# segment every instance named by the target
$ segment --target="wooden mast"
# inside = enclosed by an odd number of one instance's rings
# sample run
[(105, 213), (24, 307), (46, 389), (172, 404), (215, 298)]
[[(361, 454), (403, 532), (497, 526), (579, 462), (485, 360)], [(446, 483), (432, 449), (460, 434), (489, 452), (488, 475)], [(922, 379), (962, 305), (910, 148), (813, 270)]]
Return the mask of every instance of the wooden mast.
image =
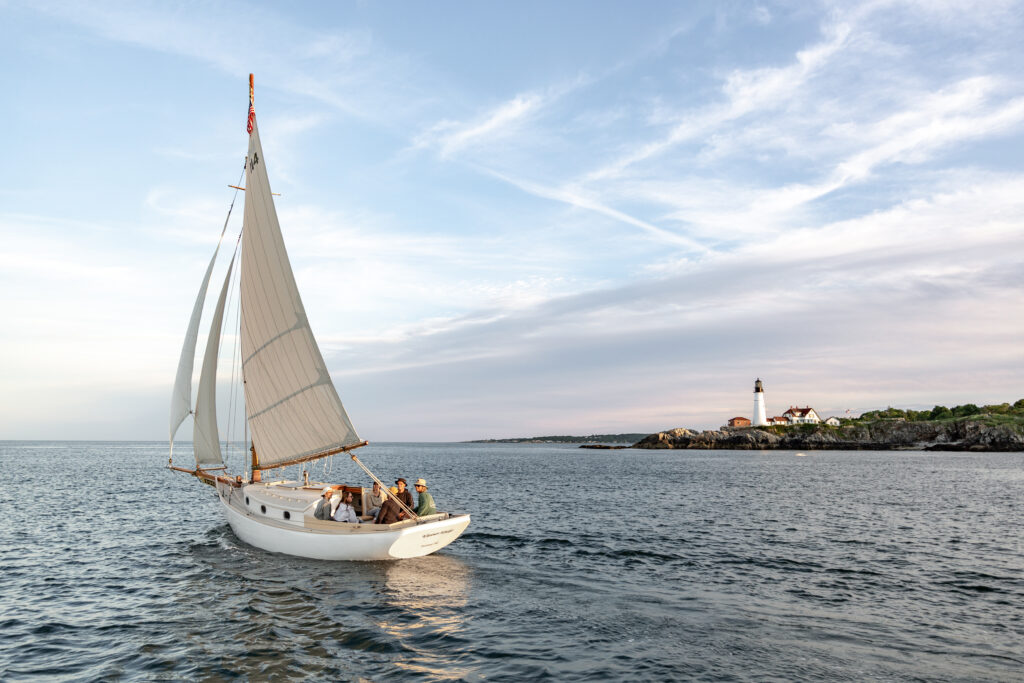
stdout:
[(257, 455), (254, 442), (251, 442), (251, 481), (255, 483), (261, 481), (261, 469), (259, 466)]

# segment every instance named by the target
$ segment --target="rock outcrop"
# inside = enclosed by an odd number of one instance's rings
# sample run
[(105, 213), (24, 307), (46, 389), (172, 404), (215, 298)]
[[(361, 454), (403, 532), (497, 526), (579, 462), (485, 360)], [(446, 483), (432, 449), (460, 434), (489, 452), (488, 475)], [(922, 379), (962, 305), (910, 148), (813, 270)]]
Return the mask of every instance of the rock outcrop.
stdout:
[(635, 448), (664, 449), (813, 450), (942, 450), (991, 452), (1024, 451), (1024, 432), (1011, 425), (989, 425), (977, 420), (922, 422), (880, 421), (836, 427), (821, 425), (757, 428), (728, 428), (700, 431), (679, 428), (650, 435), (635, 444)]

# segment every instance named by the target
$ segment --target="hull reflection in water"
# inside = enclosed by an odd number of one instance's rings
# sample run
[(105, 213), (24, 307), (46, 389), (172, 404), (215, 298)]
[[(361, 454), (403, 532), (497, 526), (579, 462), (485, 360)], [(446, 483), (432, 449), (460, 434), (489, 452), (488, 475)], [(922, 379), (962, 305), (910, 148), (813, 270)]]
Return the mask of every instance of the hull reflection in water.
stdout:
[[(471, 580), (471, 569), (457, 558), (441, 555), (432, 555), (407, 562), (392, 563), (388, 566), (385, 581), (385, 598), (388, 603), (401, 606), (401, 613), (377, 621), (377, 627), (396, 641), (404, 643), (413, 650), (413, 656), (394, 662), (396, 668), (420, 678), (459, 680), (471, 675), (478, 667), (455, 664), (450, 651), (434, 646), (438, 643), (450, 642), (455, 648), (462, 642), (467, 620), (466, 611)], [(426, 648), (411, 644), (429, 642), (434, 644)]]

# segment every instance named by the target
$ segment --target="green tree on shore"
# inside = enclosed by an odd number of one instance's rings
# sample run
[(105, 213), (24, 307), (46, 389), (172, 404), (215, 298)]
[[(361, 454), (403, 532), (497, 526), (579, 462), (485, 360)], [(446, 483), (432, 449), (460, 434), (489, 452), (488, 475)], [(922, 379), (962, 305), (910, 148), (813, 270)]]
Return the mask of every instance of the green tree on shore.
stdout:
[(863, 421), (886, 420), (927, 421), (946, 420), (984, 415), (1003, 415), (1024, 417), (1024, 399), (1019, 399), (1014, 404), (1007, 403), (987, 405), (980, 407), (972, 403), (954, 406), (953, 408), (937, 405), (930, 410), (917, 411), (910, 409), (901, 409), (890, 406), (883, 410), (866, 411), (856, 420)]

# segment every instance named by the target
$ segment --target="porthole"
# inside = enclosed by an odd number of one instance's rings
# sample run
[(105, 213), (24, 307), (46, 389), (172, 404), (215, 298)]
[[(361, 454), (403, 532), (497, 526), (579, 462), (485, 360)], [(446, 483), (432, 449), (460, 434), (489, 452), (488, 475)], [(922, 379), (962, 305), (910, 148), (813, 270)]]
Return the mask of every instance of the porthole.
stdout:
[(283, 514), (284, 519), (289, 520), (290, 518), (290, 512), (288, 511), (284, 511)]
[(249, 497), (247, 495), (245, 498), (246, 505), (248, 506), (250, 503)]
[(266, 506), (264, 505), (260, 505), (261, 513), (266, 514)]

